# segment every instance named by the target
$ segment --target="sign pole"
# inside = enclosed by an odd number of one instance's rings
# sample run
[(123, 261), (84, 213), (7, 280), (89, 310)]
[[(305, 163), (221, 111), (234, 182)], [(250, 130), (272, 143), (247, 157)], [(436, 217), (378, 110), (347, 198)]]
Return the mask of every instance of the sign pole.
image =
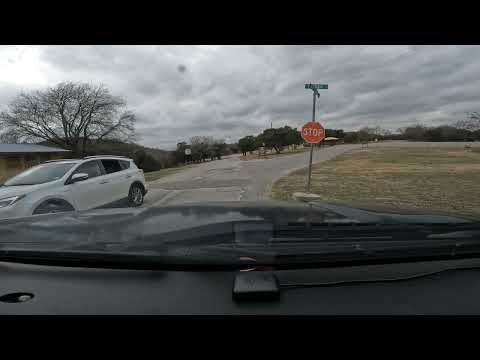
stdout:
[(320, 97), (320, 92), (319, 94), (318, 89), (328, 89), (328, 84), (313, 84), (305, 84), (305, 89), (309, 89), (313, 91), (312, 121), (306, 124), (302, 128), (302, 138), (310, 144), (310, 151), (308, 169), (308, 173), (306, 185), (306, 194), (310, 193), (311, 177), (313, 157), (314, 145), (321, 142), (325, 137), (325, 131), (321, 124), (315, 122), (316, 98), (317, 96)]
[[(309, 159), (308, 174), (306, 188), (306, 193), (310, 193), (311, 174), (312, 168), (313, 153), (314, 149), (314, 144), (310, 144), (310, 152)], [(312, 118), (312, 122), (315, 122), (315, 114), (316, 100), (317, 92), (313, 90), (313, 103)]]

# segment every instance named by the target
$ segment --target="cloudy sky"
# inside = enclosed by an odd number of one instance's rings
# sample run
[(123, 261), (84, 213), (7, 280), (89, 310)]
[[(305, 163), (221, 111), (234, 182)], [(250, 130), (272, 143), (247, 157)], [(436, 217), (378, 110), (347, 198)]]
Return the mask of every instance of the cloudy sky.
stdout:
[(0, 46), (0, 107), (7, 105), (19, 92), (51, 86), (63, 81), (84, 81), (108, 86), (113, 94), (123, 96), (138, 118), (137, 128), (141, 143), (148, 146), (167, 149), (195, 135), (209, 135), (232, 142), (243, 136), (260, 132), (272, 122), (274, 127), (285, 126), (299, 127), (311, 118), (312, 94), (303, 88), (305, 83), (328, 83), (329, 89), (323, 90), (317, 108), (317, 118), (325, 127), (352, 130), (365, 126), (379, 126), (393, 130), (409, 124), (422, 123), (428, 125), (441, 124), (465, 118), (468, 111), (480, 111), (480, 46)]

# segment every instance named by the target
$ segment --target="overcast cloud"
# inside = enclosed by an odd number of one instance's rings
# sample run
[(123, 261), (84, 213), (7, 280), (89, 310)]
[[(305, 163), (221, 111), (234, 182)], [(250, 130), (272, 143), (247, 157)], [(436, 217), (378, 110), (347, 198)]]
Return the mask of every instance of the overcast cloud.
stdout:
[(0, 46), (0, 106), (5, 106), (20, 92), (54, 85), (62, 81), (81, 81), (106, 84), (113, 94), (122, 96), (138, 117), (137, 129), (142, 144), (163, 149), (173, 148), (177, 142), (186, 140), (195, 135), (209, 135), (232, 142), (243, 136), (260, 132), (272, 122), (274, 127), (285, 126), (299, 127), (311, 118), (312, 93), (304, 89), (304, 83), (329, 83), (329, 90), (323, 90), (317, 108), (317, 118), (325, 127), (352, 130), (365, 126), (379, 126), (393, 130), (409, 124), (423, 123), (427, 125), (448, 123), (465, 118), (468, 111), (480, 111), (479, 93), (480, 85), (480, 46)]

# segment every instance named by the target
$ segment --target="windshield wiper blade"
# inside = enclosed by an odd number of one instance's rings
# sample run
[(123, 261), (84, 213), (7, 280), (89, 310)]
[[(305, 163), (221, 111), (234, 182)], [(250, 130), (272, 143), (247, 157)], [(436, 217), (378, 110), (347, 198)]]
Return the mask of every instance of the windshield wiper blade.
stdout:
[(278, 248), (275, 257), (275, 265), (310, 264), (327, 264), (356, 261), (379, 261), (400, 260), (420, 258), (445, 258), (480, 257), (480, 241), (476, 240), (464, 240), (460, 241), (448, 240), (429, 240), (425, 241), (394, 241), (384, 242), (380, 241), (376, 242), (354, 243), (337, 243), (331, 242), (322, 246), (318, 244), (308, 252), (298, 253), (292, 253), (290, 247)]
[(154, 269), (165, 270), (215, 270), (236, 269), (245, 267), (242, 263), (232, 261), (233, 258), (239, 258), (237, 256), (222, 258), (210, 258), (206, 259), (202, 257), (174, 255), (164, 254), (153, 251), (148, 251), (133, 253), (118, 252), (112, 253), (97, 251), (69, 251), (15, 250), (0, 250), (0, 262), (6, 262), (53, 266), (80, 267), (103, 268), (133, 269), (150, 270)]
[(426, 225), (422, 224), (372, 224), (368, 223), (350, 224), (330, 224), (319, 223), (312, 226), (289, 225), (287, 226), (276, 227), (273, 235), (269, 242), (274, 243), (302, 242), (333, 241), (358, 241), (381, 240), (388, 241), (399, 240), (410, 241), (408, 240), (436, 239), (444, 239), (475, 238), (480, 240), (480, 223), (444, 224), (430, 224)]
[(386, 229), (395, 230), (416, 229), (440, 230), (445, 229), (480, 229), (480, 221), (450, 222), (437, 223), (419, 222), (363, 222), (352, 219), (338, 221), (308, 222), (307, 221), (299, 222), (290, 222), (285, 226), (281, 226), (282, 229), (299, 229), (299, 230), (307, 228), (314, 230), (342, 229), (343, 228), (347, 229), (360, 230), (364, 229), (369, 230), (379, 230)]
[(147, 263), (154, 264), (161, 260), (161, 256), (155, 255), (149, 255), (134, 253), (113, 253), (94, 251), (70, 251), (34, 250), (13, 249), (9, 250), (0, 250), (0, 261), (11, 262), (22, 262), (36, 264), (46, 264), (50, 265), (63, 264), (67, 264), (71, 266), (78, 264), (145, 264)]

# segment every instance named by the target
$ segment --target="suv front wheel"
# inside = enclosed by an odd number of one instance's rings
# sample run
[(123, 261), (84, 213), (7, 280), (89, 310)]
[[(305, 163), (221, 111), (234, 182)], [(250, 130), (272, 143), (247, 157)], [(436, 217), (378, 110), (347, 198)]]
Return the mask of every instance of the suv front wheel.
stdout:
[(72, 205), (65, 201), (60, 199), (52, 199), (44, 202), (37, 206), (33, 212), (33, 215), (53, 213), (72, 211), (76, 211), (75, 210)]
[(141, 185), (135, 183), (131, 185), (129, 192), (128, 197), (129, 206), (134, 207), (138, 207), (142, 205), (144, 200), (144, 193), (143, 189)]

